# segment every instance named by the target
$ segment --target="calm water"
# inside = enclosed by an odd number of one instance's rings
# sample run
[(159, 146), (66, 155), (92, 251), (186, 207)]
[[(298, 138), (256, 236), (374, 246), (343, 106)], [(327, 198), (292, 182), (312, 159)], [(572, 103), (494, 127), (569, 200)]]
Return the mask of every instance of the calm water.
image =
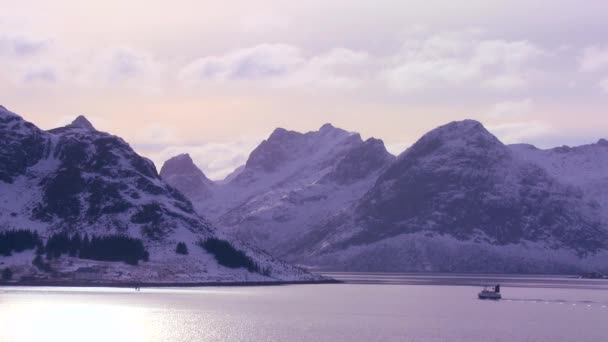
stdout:
[[(520, 277), (510, 286), (503, 280), (503, 300), (498, 302), (476, 300), (477, 286), (447, 285), (450, 277), (456, 277), (454, 282), (476, 276), (342, 274), (337, 274), (341, 279), (354, 278), (352, 284), (178, 289), (144, 289), (139, 292), (130, 289), (80, 288), (0, 288), (0, 341), (278, 341), (566, 341), (608, 341), (608, 294), (605, 281), (579, 281), (579, 286), (566, 281), (559, 288), (560, 278), (542, 277)], [(369, 283), (391, 276), (389, 284)], [(488, 280), (486, 276), (478, 276), (477, 283)], [(420, 281), (426, 285), (406, 285)], [(405, 277), (402, 282), (395, 281), (395, 277)], [(544, 286), (549, 278), (552, 286)], [(435, 281), (441, 285), (427, 285)], [(533, 287), (525, 287), (527, 281)]]

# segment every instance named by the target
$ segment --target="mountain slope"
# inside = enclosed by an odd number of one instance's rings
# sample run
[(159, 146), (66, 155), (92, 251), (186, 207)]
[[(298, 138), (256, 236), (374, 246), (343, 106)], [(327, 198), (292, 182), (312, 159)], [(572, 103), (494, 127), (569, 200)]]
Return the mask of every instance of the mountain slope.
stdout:
[(544, 169), (550, 174), (562, 182), (580, 188), (588, 198), (595, 201), (603, 208), (602, 212), (605, 218), (608, 219), (608, 141), (604, 139), (600, 139), (597, 143), (573, 147), (564, 146), (545, 150), (539, 149), (531, 145), (520, 144), (518, 145), (510, 145), (509, 147), (518, 157), (538, 165)]
[(160, 177), (170, 184), (193, 201), (200, 201), (212, 196), (214, 189), (215, 183), (207, 178), (201, 170), (195, 166), (191, 158), (188, 154), (181, 154), (166, 161), (163, 165), (160, 172)]
[[(3, 107), (0, 110), (0, 214), (0, 231), (6, 232), (12, 229), (25, 229), (34, 231), (45, 240), (60, 232), (82, 236), (125, 236), (142, 241), (149, 254), (149, 260), (136, 266), (116, 262), (96, 261), (64, 256), (51, 261), (52, 273), (32, 265), (33, 251), (14, 253), (10, 256), (0, 257), (3, 267), (12, 267), (17, 277), (28, 277), (65, 280), (71, 280), (75, 270), (81, 266), (95, 266), (98, 279), (106, 281), (180, 282), (297, 280), (309, 280), (318, 278), (280, 262), (229, 237), (218, 234), (204, 218), (195, 212), (190, 201), (160, 178), (152, 162), (136, 154), (124, 140), (106, 133), (97, 131), (84, 117), (79, 117), (70, 125), (44, 132)], [(198, 246), (197, 242), (215, 238), (228, 240), (237, 250), (241, 250), (259, 266), (260, 272), (252, 272), (245, 269), (221, 266), (211, 253)], [(175, 252), (177, 242), (185, 242), (190, 254), (182, 255)]]
[[(199, 211), (212, 218), (223, 230), (270, 252), (280, 257), (313, 227), (340, 210), (347, 207), (369, 189), (381, 171), (395, 159), (385, 149), (382, 141), (373, 138), (363, 141), (359, 135), (325, 124), (318, 131), (303, 133), (278, 128), (252, 152), (244, 167), (226, 182), (216, 185), (213, 198), (199, 200), (190, 196)], [(179, 174), (167, 174), (164, 178), (171, 184), (178, 184)]]
[(568, 271), (607, 266), (603, 263), (608, 245), (608, 233), (604, 222), (600, 220), (601, 208), (595, 203), (588, 201), (580, 189), (561, 182), (536, 164), (521, 159), (493, 136), (478, 122), (467, 120), (460, 122), (454, 122), (431, 131), (405, 152), (380, 176), (373, 187), (350, 208), (338, 214), (326, 224), (318, 227), (291, 252), (292, 260), (344, 269), (387, 270), (498, 271), (540, 272)]

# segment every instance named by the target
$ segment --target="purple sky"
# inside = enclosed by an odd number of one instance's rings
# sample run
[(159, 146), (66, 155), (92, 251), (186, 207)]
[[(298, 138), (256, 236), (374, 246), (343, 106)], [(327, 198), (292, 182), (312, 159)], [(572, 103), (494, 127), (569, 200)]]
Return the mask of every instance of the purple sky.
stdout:
[(220, 178), (243, 162), (252, 148), (278, 126), (301, 131), (316, 130), (325, 122), (383, 140), (396, 155), (429, 130), (448, 121), (470, 118), (480, 120), (505, 143), (529, 142), (542, 147), (593, 142), (608, 135), (608, 37), (607, 1), (460, 1), (315, 1), (300, 2), (272, 1), (128, 1), (14, 1), (0, 0), (0, 103), (46, 129), (67, 123), (78, 114), (84, 114), (99, 128), (124, 137), (139, 151), (159, 164), (173, 154), (188, 152), (211, 178)]

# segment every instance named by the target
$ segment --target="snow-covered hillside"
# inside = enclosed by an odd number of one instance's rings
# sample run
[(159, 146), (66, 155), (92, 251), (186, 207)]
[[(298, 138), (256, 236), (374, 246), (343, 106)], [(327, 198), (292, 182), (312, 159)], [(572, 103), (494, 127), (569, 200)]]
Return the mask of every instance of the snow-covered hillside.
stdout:
[(608, 141), (604, 139), (600, 139), (597, 143), (573, 147), (564, 146), (545, 150), (539, 149), (531, 145), (521, 144), (509, 146), (517, 155), (523, 159), (534, 163), (542, 167), (555, 177), (565, 184), (570, 184), (583, 190), (584, 194), (589, 198), (598, 202), (603, 207), (602, 212), (605, 218), (608, 219)]
[[(15, 274), (14, 279), (72, 280), (76, 270), (87, 266), (96, 270), (96, 280), (104, 281), (172, 282), (314, 280), (319, 278), (283, 263), (256, 249), (251, 248), (229, 236), (216, 232), (209, 222), (195, 211), (190, 201), (181, 193), (163, 181), (158, 175), (152, 162), (136, 154), (126, 142), (120, 138), (97, 130), (82, 115), (69, 125), (46, 132), (0, 106), (0, 232), (19, 229), (35, 231), (45, 240), (59, 232), (92, 236), (126, 236), (141, 240), (149, 253), (149, 261), (141, 262), (137, 266), (114, 262), (89, 260), (66, 255), (48, 262), (52, 271), (33, 266), (33, 250), (15, 251), (9, 256), (0, 256), (0, 268), (11, 268)], [(213, 238), (225, 240), (256, 263), (259, 271), (249, 271), (244, 268), (232, 268), (219, 265), (215, 257), (197, 243)], [(176, 244), (182, 241), (188, 248), (189, 254), (176, 254)]]
[(405, 152), (380, 176), (374, 186), (352, 207), (336, 216), (328, 223), (315, 229), (293, 254), (292, 260), (340, 269), (379, 270), (407, 270), (513, 272), (570, 272), (587, 269), (607, 269), (608, 229), (600, 217), (602, 209), (586, 197), (581, 189), (561, 181), (536, 164), (519, 157), (492, 135), (478, 122), (467, 120), (448, 124), (431, 131)]
[[(608, 246), (608, 144), (604, 139), (593, 145), (540, 150), (528, 145), (506, 146), (476, 121), (466, 120), (447, 124), (429, 132), (396, 159), (387, 153), (381, 141), (373, 139), (362, 141), (358, 135), (325, 124), (319, 131), (304, 134), (279, 128), (252, 152), (248, 161), (226, 181), (215, 185), (213, 196), (194, 202), (198, 211), (207, 215), (227, 234), (237, 236), (289, 261), (317, 267), (345, 270), (390, 271), (555, 272), (575, 272), (585, 270), (607, 270)], [(168, 182), (176, 182), (175, 176), (167, 175)]]
[[(395, 159), (388, 153), (381, 141), (373, 138), (363, 141), (360, 136), (326, 124), (318, 131), (301, 133), (278, 128), (252, 152), (245, 166), (224, 182), (215, 185), (213, 195), (202, 200), (190, 196), (200, 213), (207, 215), (226, 232), (265, 249), (278, 256), (292, 249), (301, 237), (308, 233), (310, 229), (350, 205), (370, 188), (380, 172)], [(163, 173), (163, 178), (176, 186), (185, 179), (177, 173)]]

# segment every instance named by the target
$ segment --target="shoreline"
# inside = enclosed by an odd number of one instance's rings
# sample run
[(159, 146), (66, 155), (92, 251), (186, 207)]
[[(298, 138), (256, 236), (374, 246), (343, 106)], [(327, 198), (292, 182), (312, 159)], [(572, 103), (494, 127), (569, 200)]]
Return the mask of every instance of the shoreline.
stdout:
[(231, 287), (266, 286), (295, 285), (328, 284), (340, 284), (345, 282), (333, 279), (324, 279), (322, 280), (288, 281), (244, 281), (222, 282), (194, 282), (190, 283), (174, 282), (103, 282), (75, 281), (47, 281), (29, 281), (7, 282), (0, 282), (0, 287), (93, 287), (124, 288), (157, 288), (161, 287), (168, 288), (208, 287)]

